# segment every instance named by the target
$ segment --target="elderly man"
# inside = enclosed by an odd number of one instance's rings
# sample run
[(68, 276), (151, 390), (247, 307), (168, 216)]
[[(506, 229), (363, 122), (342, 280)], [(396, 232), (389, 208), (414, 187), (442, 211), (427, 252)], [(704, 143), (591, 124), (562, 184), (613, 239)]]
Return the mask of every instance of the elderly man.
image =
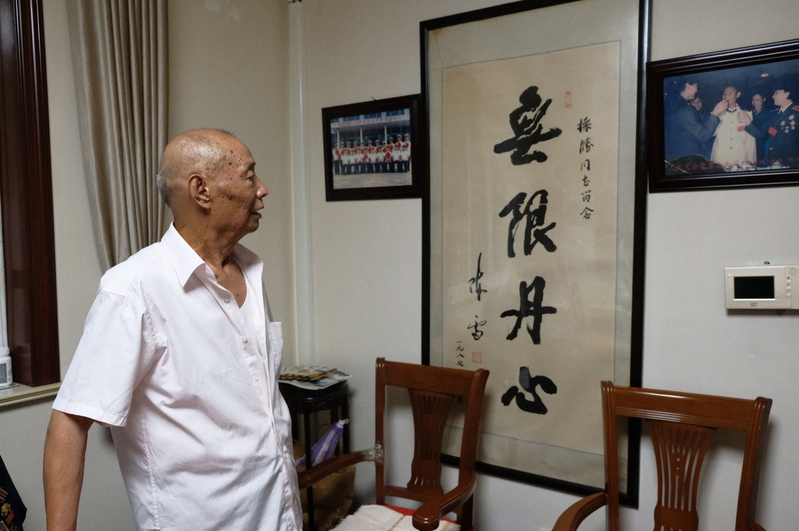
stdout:
[(237, 242), (258, 228), (267, 189), (255, 173), (255, 162), (248, 148), (231, 134), (214, 130), (197, 130), (182, 134), (170, 142), (163, 155), (157, 183), (175, 218), (161, 242), (149, 246), (106, 273), (86, 321), (83, 336), (54, 404), (45, 444), (44, 467), (45, 500), (48, 530), (75, 530), (88, 431), (94, 422), (110, 426), (136, 524), (143, 530), (229, 529), (236, 530), (301, 530), (301, 515), (290, 437), (290, 417), (275, 381), (281, 364), (281, 325), (271, 321), (261, 281), (262, 261)]

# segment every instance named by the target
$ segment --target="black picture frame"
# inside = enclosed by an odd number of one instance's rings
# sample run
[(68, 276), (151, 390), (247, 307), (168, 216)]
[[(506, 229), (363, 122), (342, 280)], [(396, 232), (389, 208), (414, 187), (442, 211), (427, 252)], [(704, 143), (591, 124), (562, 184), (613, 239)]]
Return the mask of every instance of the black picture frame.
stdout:
[[(627, 360), (618, 363), (614, 377), (619, 385), (641, 386), (643, 346), (643, 320), (647, 177), (645, 138), (646, 66), (649, 55), (651, 0), (633, 0), (617, 13), (620, 4), (603, 0), (525, 0), (420, 22), (423, 129), (428, 141), (422, 202), (423, 226), (422, 364), (442, 364), (442, 315), (446, 313), (441, 271), (447, 260), (444, 249), (444, 219), (450, 216), (468, 223), (469, 204), (460, 202), (456, 212), (445, 213), (443, 185), (445, 137), (454, 134), (468, 145), (472, 139), (464, 137), (461, 131), (444, 132), (442, 111), (445, 97), (442, 87), (443, 72), (453, 66), (472, 65), (495, 60), (494, 49), (500, 59), (579, 48), (594, 38), (598, 44), (619, 39), (634, 50), (622, 63), (619, 100), (629, 104), (622, 109), (623, 120), (620, 128), (619, 211), (617, 230), (625, 235), (617, 257), (617, 264), (624, 262), (624, 272), (616, 284), (627, 289), (629, 312), (619, 318), (625, 329), (619, 336), (617, 353), (626, 350)], [(476, 470), (496, 476), (581, 495), (602, 491), (603, 478), (590, 484), (549, 470), (522, 468), (511, 462), (477, 457)], [(624, 426), (627, 438), (620, 446), (627, 454), (626, 464), (620, 464), (627, 486), (620, 494), (620, 502), (632, 506), (638, 505), (641, 425), (633, 420)], [(482, 27), (477, 33), (483, 37), (453, 44), (451, 35), (462, 25)], [(542, 52), (528, 50), (529, 43), (547, 41), (544, 32), (557, 44)], [(600, 25), (606, 32), (617, 32), (625, 37), (588, 35)], [(591, 465), (602, 475), (601, 451)], [(503, 31), (504, 19), (515, 19), (513, 31)], [(443, 460), (455, 465), (458, 459), (445, 450)], [(488, 382), (502, 380), (503, 375), (493, 370)], [(487, 390), (487, 400), (497, 400), (496, 390)], [(598, 381), (586, 383), (591, 388), (596, 387), (598, 401), (600, 385)], [(491, 445), (484, 430), (480, 446)], [(565, 42), (562, 35), (579, 40), (576, 44)], [(604, 16), (613, 20), (598, 23)], [(576, 25), (586, 31), (572, 31)]]
[[(648, 107), (647, 125), (649, 158), (649, 188), (651, 192), (721, 189), (794, 185), (799, 184), (799, 40), (791, 40), (651, 62), (647, 64)], [(707, 138), (708, 132), (717, 121), (712, 112), (729, 86), (734, 88), (742, 122), (738, 121), (739, 111), (731, 111), (738, 125), (728, 121), (729, 132)], [(774, 98), (778, 89), (790, 93), (792, 103), (786, 108), (790, 116), (776, 117)], [(756, 112), (753, 101), (755, 93), (764, 99), (763, 110)], [(689, 85), (697, 85), (697, 96), (689, 102), (691, 90), (682, 92)], [(779, 138), (776, 127), (769, 133), (774, 121), (785, 122)], [(751, 143), (755, 144), (755, 161), (741, 160), (751, 157)], [(725, 153), (747, 153), (741, 156), (725, 156)], [(785, 146), (793, 138), (793, 150)], [(701, 128), (696, 127), (697, 115)]]
[[(424, 157), (424, 142), (420, 134), (419, 119), (419, 94), (322, 108), (324, 147), (326, 201), (376, 200), (383, 199), (420, 198), (421, 194)], [(397, 134), (401, 137), (401, 148), (397, 143)]]

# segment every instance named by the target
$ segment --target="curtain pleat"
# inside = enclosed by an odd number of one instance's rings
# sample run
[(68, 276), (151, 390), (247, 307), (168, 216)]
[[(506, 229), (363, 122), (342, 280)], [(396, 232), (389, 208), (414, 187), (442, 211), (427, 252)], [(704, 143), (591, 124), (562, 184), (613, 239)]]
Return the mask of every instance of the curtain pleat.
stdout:
[(167, 0), (68, 0), (67, 5), (83, 155), (96, 238), (102, 266), (107, 269), (121, 262), (140, 249), (159, 240), (163, 230), (165, 208), (157, 193), (156, 180), (160, 154), (167, 142)]

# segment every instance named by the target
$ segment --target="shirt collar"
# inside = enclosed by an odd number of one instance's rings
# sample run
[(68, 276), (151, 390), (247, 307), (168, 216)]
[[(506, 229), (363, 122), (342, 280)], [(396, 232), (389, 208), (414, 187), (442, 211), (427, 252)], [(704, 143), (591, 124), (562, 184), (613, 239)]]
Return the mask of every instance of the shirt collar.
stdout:
[(167, 231), (162, 238), (161, 242), (167, 249), (170, 255), (180, 282), (182, 286), (185, 286), (191, 276), (201, 268), (207, 267), (205, 263), (202, 259), (181, 236), (172, 223)]
[[(170, 255), (180, 282), (184, 287), (194, 273), (200, 275), (207, 274), (213, 277), (213, 273), (203, 260), (183, 238), (172, 223), (160, 242), (165, 245)], [(233, 257), (246, 274), (252, 267), (262, 265), (261, 260), (251, 251), (242, 245), (237, 243), (233, 251)], [(260, 267), (255, 273), (260, 275)]]

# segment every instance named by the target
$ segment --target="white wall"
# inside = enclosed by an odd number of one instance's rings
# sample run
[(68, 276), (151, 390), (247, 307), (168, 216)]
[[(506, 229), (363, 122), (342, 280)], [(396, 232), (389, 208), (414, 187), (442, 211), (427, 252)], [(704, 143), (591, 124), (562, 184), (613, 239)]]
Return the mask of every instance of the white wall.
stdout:
[[(303, 10), (307, 77), (308, 146), (311, 193), (316, 362), (333, 364), (352, 372), (354, 446), (367, 447), (371, 439), (373, 360), (378, 356), (411, 363), (420, 361), (421, 204), (419, 200), (326, 203), (324, 196), (320, 108), (420, 92), (419, 21), (504, 2), (488, 0), (407, 0), (400, 2), (365, 0), (306, 0), (291, 7)], [(774, 398), (767, 461), (761, 488), (760, 521), (769, 529), (793, 529), (796, 511), (785, 494), (799, 490), (797, 454), (798, 419), (794, 409), (799, 361), (795, 355), (799, 332), (798, 314), (728, 315), (723, 306), (723, 266), (760, 263), (793, 264), (799, 260), (795, 237), (797, 186), (769, 189), (649, 195), (645, 324), (644, 385), (745, 397), (764, 395)], [(652, 59), (659, 59), (795, 38), (799, 8), (795, 0), (742, 1), (653, 0)], [(548, 529), (574, 496), (483, 475), (477, 487), (477, 529)], [(729, 485), (740, 441), (723, 440), (721, 456), (707, 463), (706, 480)], [(713, 489), (705, 500), (709, 529), (722, 529), (734, 506), (721, 489)], [(651, 507), (623, 512), (635, 529), (651, 526)], [(642, 474), (642, 497), (653, 492), (655, 480), (647, 470)], [(358, 478), (359, 492), (369, 487), (368, 467)], [(586, 529), (601, 529), (602, 518), (594, 518)]]

